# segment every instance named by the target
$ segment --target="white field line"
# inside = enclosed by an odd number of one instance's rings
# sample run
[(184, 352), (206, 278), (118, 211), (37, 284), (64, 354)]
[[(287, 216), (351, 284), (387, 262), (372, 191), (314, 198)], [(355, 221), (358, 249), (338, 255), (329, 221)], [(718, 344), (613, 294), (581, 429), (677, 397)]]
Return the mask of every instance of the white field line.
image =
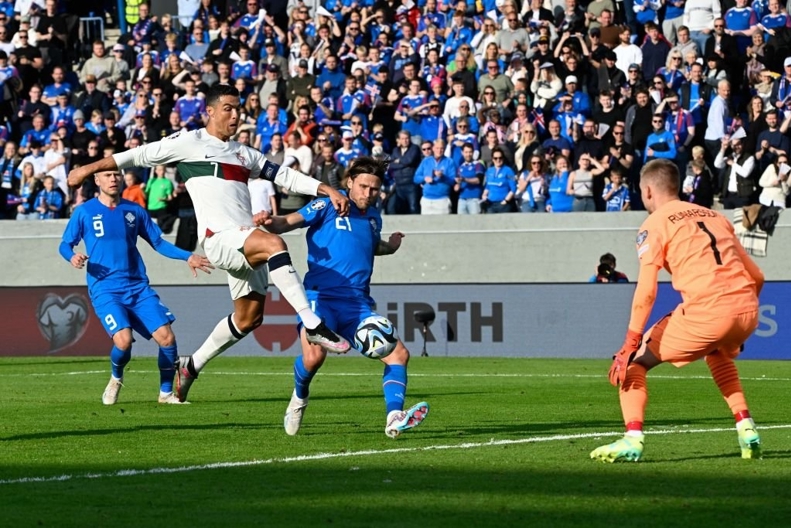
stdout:
[[(68, 474), (46, 477), (28, 477), (0, 480), (0, 485), (59, 482), (81, 479), (94, 479), (180, 473), (217, 469), (221, 469), (301, 462), (353, 457), (359, 457), (447, 450), (471, 449), (485, 447), (562, 441), (622, 435), (622, 431), (599, 432), (532, 437), (510, 440), (493, 440), (482, 442), (375, 450), (367, 450), (332, 453), (321, 453), (271, 459), (230, 462), (216, 462), (207, 464), (176, 467), (164, 467), (145, 469), (126, 469), (109, 472), (74, 474)], [(735, 431), (735, 427), (727, 428), (691, 429), (665, 429), (645, 432), (649, 435), (704, 434), (727, 432), (731, 433)], [(779, 429), (791, 429), (791, 424), (762, 426), (760, 430)]]
[[(601, 374), (582, 374), (496, 373), (464, 373), (458, 374), (428, 373), (410, 373), (409, 378), (557, 378), (580, 379), (606, 379), (606, 372)], [(58, 376), (107, 375), (109, 370), (88, 370), (86, 371), (52, 372), (48, 373), (0, 373), (0, 377), (41, 377)], [(214, 375), (227, 376), (293, 376), (293, 373), (287, 371), (279, 372), (213, 371), (208, 371), (202, 375), (210, 376)], [(649, 379), (684, 380), (711, 380), (711, 375), (655, 375), (649, 374)], [(376, 372), (366, 373), (355, 373), (330, 372), (319, 374), (324, 377), (380, 377), (381, 373)], [(741, 381), (791, 381), (789, 377), (741, 377)], [(132, 372), (139, 372), (153, 374), (159, 372), (151, 370), (137, 370), (132, 363), (128, 369)]]

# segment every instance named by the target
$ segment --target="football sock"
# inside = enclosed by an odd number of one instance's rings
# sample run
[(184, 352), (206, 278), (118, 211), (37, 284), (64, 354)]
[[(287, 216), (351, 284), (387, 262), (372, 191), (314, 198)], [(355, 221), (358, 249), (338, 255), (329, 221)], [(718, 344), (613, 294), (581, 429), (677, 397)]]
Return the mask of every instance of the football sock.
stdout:
[(125, 367), (131, 359), (131, 347), (125, 351), (113, 346), (110, 357), (111, 364), (112, 376), (117, 379), (122, 379), (123, 377)]
[(733, 359), (717, 352), (708, 355), (705, 359), (713, 378), (719, 389), (737, 420), (743, 417), (740, 413), (744, 413), (748, 408), (736, 367)]
[(173, 391), (173, 384), (175, 373), (176, 363), (178, 359), (178, 355), (177, 346), (175, 345), (168, 347), (160, 347), (158, 355), (158, 364), (160, 375), (160, 391), (164, 393), (168, 393)]
[(228, 317), (220, 321), (198, 350), (192, 356), (193, 363), (196, 373), (200, 372), (205, 365), (212, 359), (220, 354), (246, 336), (247, 334), (240, 331), (233, 320), (233, 314), (230, 314)]
[(269, 276), (282, 295), (298, 314), (302, 322), (307, 329), (312, 330), (319, 326), (321, 319), (312, 311), (299, 275), (293, 267), (290, 255), (286, 250), (270, 256), (268, 262)]
[(309, 395), (309, 386), (316, 372), (309, 372), (304, 365), (302, 354), (296, 358), (294, 365), (294, 370), (295, 388), (296, 396), (301, 399), (306, 399)]
[(384, 368), (383, 381), (383, 389), (386, 406), (386, 411), (388, 415), (393, 411), (399, 411), (403, 410), (407, 384), (407, 371), (405, 365), (388, 365), (386, 364)]
[(638, 422), (641, 430), (648, 398), (646, 382), (646, 368), (636, 363), (631, 363), (627, 368), (626, 375), (619, 392), (621, 406), (624, 422), (627, 426), (627, 430), (634, 431)]

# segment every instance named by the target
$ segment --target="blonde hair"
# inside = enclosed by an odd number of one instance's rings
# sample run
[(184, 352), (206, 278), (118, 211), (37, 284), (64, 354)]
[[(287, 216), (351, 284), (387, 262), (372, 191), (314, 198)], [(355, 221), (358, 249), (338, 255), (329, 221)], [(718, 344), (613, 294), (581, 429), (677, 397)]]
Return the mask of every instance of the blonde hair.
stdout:
[(700, 159), (704, 157), (705, 155), (705, 149), (701, 146), (694, 146), (692, 149), (692, 155), (693, 159)]
[(666, 159), (654, 159), (646, 164), (642, 169), (640, 173), (641, 181), (651, 185), (663, 192), (672, 195), (678, 195), (680, 184), (680, 178), (678, 169), (674, 162)]

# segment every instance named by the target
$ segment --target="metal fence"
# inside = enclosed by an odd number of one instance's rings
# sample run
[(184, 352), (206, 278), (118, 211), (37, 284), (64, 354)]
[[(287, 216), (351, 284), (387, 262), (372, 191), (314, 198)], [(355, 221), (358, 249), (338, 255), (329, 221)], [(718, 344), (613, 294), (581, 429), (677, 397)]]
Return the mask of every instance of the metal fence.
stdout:
[(99, 16), (91, 16), (87, 17), (80, 17), (79, 39), (82, 43), (91, 43), (98, 40), (104, 42), (105, 38), (104, 23), (104, 18)]

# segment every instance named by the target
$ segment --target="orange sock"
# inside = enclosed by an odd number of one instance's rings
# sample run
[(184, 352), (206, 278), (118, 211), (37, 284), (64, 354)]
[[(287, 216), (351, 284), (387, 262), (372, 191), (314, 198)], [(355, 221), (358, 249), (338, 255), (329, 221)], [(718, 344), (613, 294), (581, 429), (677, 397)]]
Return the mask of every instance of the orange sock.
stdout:
[(627, 367), (625, 379), (621, 386), (619, 393), (622, 412), (627, 431), (641, 431), (644, 419), (644, 414), (648, 399), (646, 380), (646, 369), (641, 365), (633, 363)]
[(744, 415), (748, 408), (736, 367), (733, 359), (718, 352), (714, 352), (705, 358), (714, 380), (725, 399), (735, 417)]

